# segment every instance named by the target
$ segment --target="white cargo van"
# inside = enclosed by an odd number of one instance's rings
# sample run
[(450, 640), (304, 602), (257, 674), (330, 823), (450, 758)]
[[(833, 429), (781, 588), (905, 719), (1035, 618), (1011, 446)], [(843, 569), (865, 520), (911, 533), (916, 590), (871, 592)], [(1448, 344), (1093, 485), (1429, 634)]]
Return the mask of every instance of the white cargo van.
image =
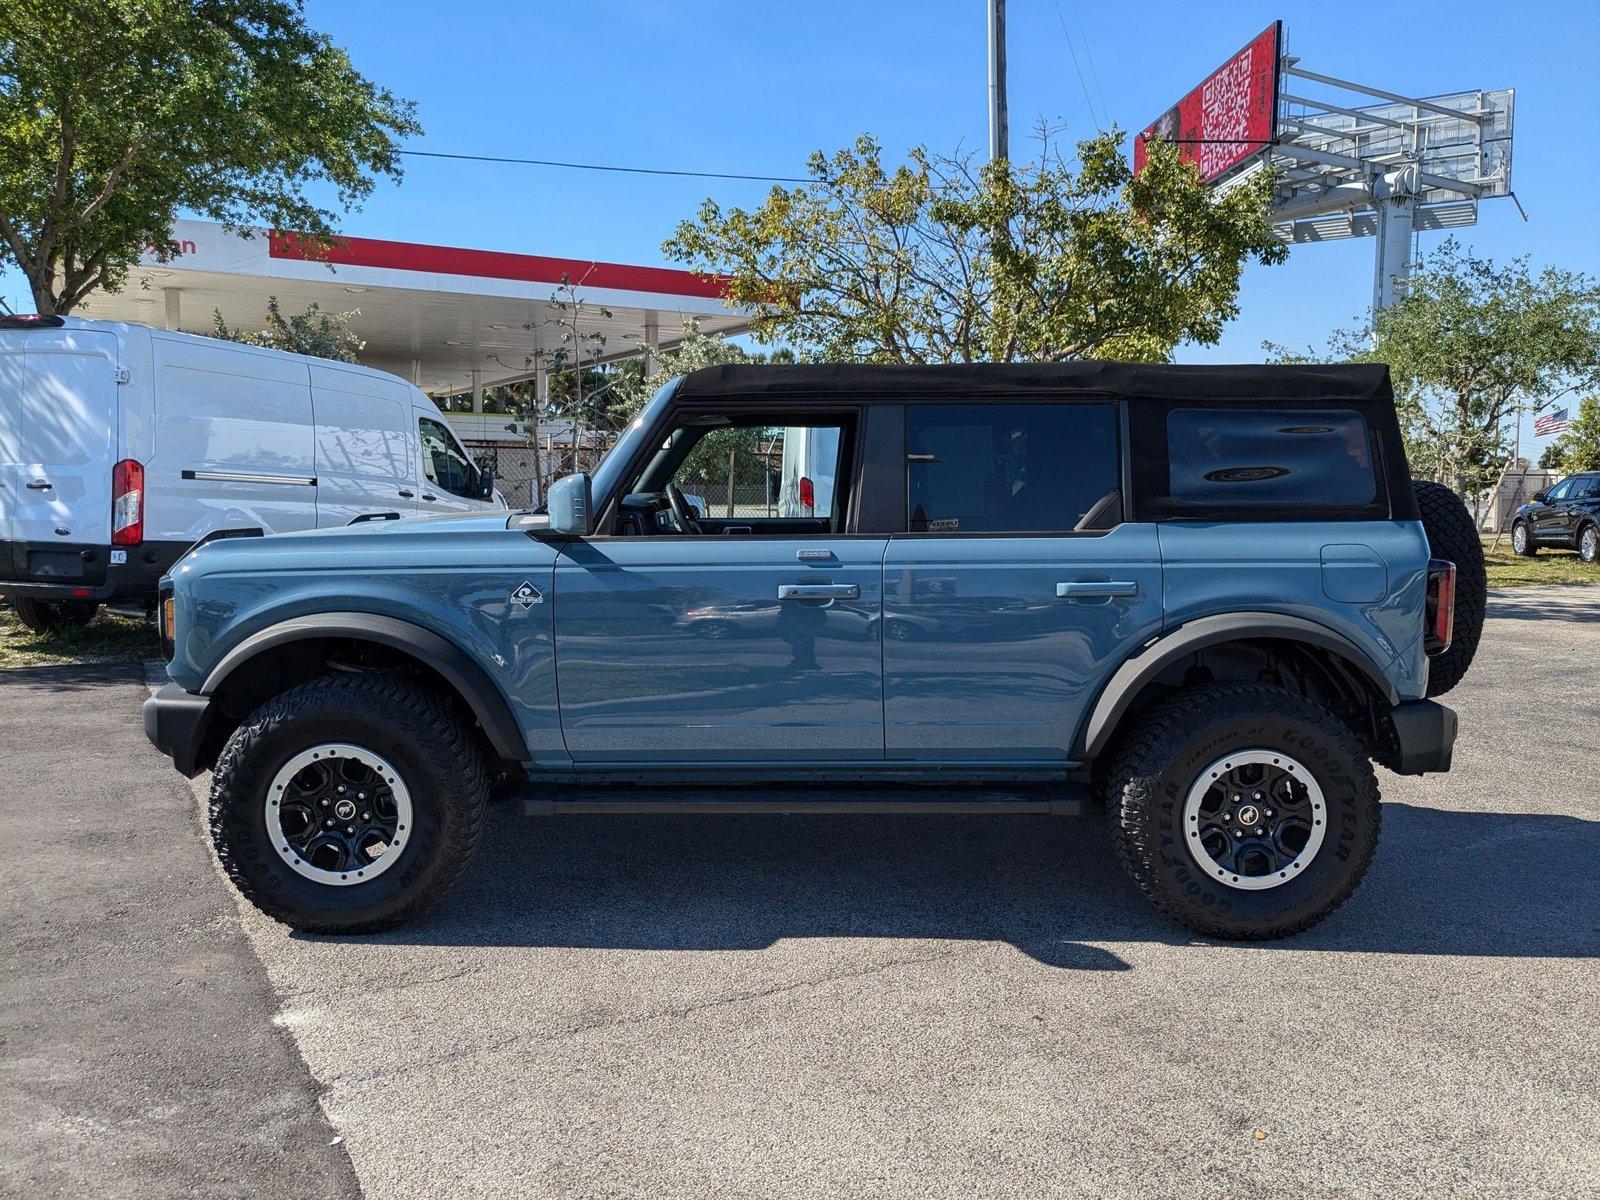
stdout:
[(130, 324), (77, 319), (0, 316), (0, 597), (10, 598), (24, 622), (39, 630), (87, 621), (100, 603), (153, 604), (159, 576), (199, 541), (220, 536), (250, 536), (336, 525), (374, 514), (410, 515), (504, 506), (431, 400), (413, 385), (375, 369)]

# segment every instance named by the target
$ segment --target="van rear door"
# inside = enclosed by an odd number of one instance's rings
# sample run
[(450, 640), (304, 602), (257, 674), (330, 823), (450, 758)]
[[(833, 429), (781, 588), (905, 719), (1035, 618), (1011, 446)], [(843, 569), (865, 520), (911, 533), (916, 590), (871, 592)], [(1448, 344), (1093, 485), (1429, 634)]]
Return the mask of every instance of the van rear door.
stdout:
[(0, 338), (0, 484), (0, 515), (9, 545), (0, 569), (9, 578), (94, 585), (104, 581), (110, 537), (112, 468), (117, 456), (117, 342), (114, 334), (62, 327), (9, 333)]

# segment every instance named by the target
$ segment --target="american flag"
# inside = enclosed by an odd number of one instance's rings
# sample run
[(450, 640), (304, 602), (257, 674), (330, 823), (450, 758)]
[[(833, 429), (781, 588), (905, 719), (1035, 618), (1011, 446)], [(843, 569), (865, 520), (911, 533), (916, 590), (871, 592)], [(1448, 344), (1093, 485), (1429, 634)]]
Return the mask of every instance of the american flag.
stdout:
[(1569, 409), (1562, 408), (1540, 416), (1535, 420), (1534, 431), (1536, 437), (1544, 437), (1566, 432), (1570, 429)]

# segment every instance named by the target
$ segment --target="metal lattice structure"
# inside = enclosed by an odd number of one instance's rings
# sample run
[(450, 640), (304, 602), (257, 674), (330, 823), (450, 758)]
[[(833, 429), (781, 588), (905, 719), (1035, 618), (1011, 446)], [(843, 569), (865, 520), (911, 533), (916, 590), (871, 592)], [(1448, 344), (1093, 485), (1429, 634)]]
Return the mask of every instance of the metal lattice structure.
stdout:
[[(1475, 225), (1480, 200), (1510, 195), (1515, 89), (1465, 91), (1438, 96), (1414, 98), (1307, 70), (1287, 54), (1280, 61), (1276, 137), (1264, 153), (1219, 185), (1228, 187), (1270, 166), (1280, 175), (1274, 210), (1278, 235), (1291, 245), (1369, 236), (1376, 238), (1373, 307), (1385, 307), (1398, 297), (1411, 268), (1415, 232), (1456, 229)], [(1336, 90), (1331, 100), (1297, 93), (1298, 81)]]

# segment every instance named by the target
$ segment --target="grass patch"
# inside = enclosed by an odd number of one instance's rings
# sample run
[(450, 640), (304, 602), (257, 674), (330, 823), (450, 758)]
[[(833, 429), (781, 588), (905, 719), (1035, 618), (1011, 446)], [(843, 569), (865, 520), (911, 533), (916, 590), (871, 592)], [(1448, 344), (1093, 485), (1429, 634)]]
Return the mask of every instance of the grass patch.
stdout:
[(1493, 537), (1485, 537), (1483, 543), (1489, 588), (1496, 588), (1572, 584), (1600, 584), (1600, 565), (1584, 564), (1575, 552), (1542, 548), (1535, 558), (1518, 557), (1512, 552), (1510, 531), (1501, 536), (1498, 550), (1491, 550)]
[(0, 604), (0, 668), (83, 663), (123, 662), (142, 662), (160, 657), (159, 640), (150, 622), (100, 611), (86, 627), (50, 635), (38, 635), (21, 624), (8, 604)]

